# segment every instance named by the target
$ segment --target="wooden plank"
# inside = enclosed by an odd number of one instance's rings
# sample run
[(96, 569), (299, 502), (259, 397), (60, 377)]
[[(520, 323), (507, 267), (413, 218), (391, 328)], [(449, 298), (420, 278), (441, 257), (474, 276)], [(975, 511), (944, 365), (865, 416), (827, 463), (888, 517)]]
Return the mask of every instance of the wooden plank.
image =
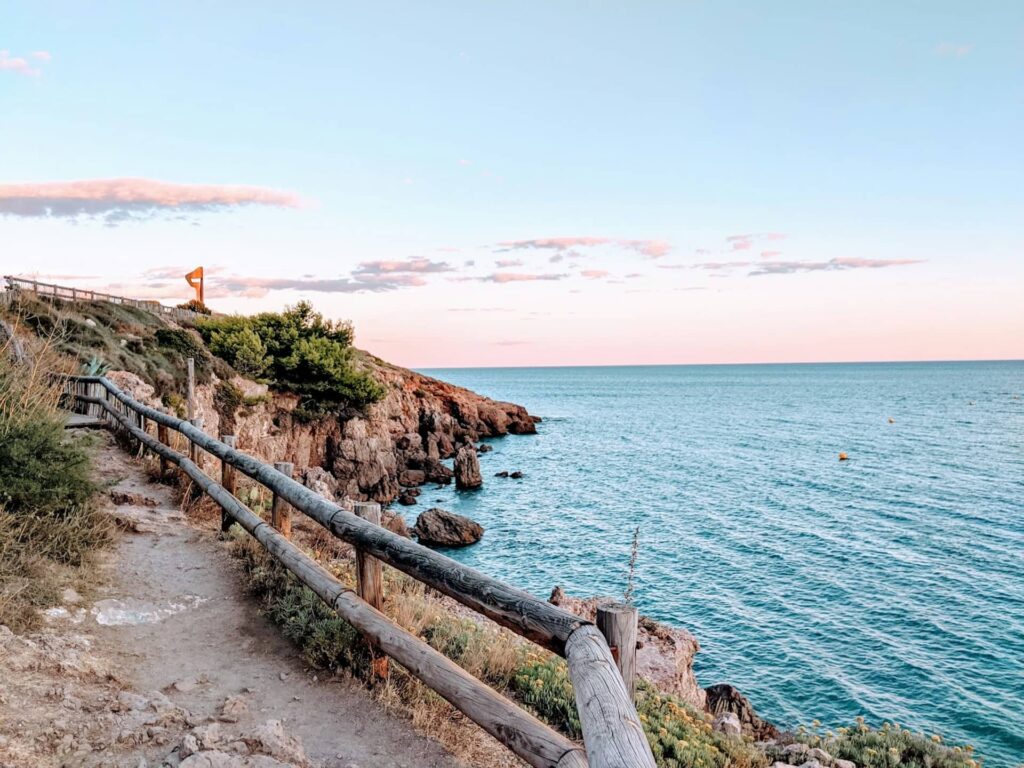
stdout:
[(324, 569), (198, 468), (192, 461), (159, 442), (133, 425), (128, 417), (107, 406), (112, 416), (128, 431), (162, 457), (176, 464), (205, 492), (218, 503), (233, 522), (237, 522), (303, 583), (330, 605), (337, 613), (418, 678), (530, 765), (539, 768), (586, 768), (587, 763), (581, 748), (478, 680), (423, 641), (408, 632), (368, 605)]
[(128, 396), (105, 378), (77, 377), (82, 380), (101, 380), (113, 397), (146, 416), (181, 432), (209, 453), (261, 483), (340, 538), (447, 595), (517, 633), (556, 653), (564, 655), (565, 641), (577, 627), (588, 622), (558, 607), (380, 527), (370, 524), (261, 462), (195, 429), (186, 422), (148, 407)]
[(638, 716), (604, 638), (594, 625), (585, 625), (577, 629), (568, 639), (566, 646), (566, 656), (590, 766), (594, 768), (655, 768), (655, 762)]
[(636, 693), (636, 652), (638, 629), (638, 612), (635, 606), (624, 603), (612, 603), (598, 606), (596, 613), (596, 626), (606, 641), (625, 685), (631, 701), (635, 701)]
[(190, 357), (187, 360), (187, 417), (190, 422), (196, 415), (195, 373), (195, 363), (194, 358)]

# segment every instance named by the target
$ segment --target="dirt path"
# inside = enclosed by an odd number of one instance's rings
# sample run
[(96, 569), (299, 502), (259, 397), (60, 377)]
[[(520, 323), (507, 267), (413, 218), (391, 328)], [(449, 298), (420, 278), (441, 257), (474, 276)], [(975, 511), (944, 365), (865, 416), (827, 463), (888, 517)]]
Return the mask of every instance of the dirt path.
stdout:
[[(28, 765), (174, 766), (184, 759), (183, 768), (220, 768), (226, 766), (320, 765), (329, 768), (437, 768), (459, 764), (437, 744), (416, 734), (408, 723), (385, 714), (363, 689), (346, 681), (329, 681), (304, 668), (295, 650), (243, 595), (240, 577), (224, 546), (210, 534), (186, 524), (168, 488), (150, 483), (140, 465), (115, 447), (104, 433), (95, 452), (100, 475), (118, 491), (151, 500), (155, 505), (125, 503), (111, 510), (130, 531), (121, 535), (105, 583), (89, 603), (75, 604), (75, 595), (50, 625), (58, 657), (66, 655), (60, 644), (69, 637), (93, 667), (79, 675), (62, 674), (53, 683), (72, 689), (53, 694), (40, 679), (43, 704), (36, 713), (14, 705), (17, 697), (31, 695), (17, 685), (0, 688), (0, 718), (20, 716), (23, 729), (0, 730), (0, 766), (23, 764), (2, 757), (20, 737), (28, 743), (33, 724), (52, 728), (54, 718), (48, 707), (67, 720), (66, 734), (31, 734), (37, 743), (56, 741), (54, 762), (24, 762)], [(4, 661), (46, 672), (45, 660), (31, 660), (33, 651), (19, 645), (21, 639), (0, 635), (0, 681), (4, 676)], [(80, 712), (90, 713), (89, 722), (75, 722)]]

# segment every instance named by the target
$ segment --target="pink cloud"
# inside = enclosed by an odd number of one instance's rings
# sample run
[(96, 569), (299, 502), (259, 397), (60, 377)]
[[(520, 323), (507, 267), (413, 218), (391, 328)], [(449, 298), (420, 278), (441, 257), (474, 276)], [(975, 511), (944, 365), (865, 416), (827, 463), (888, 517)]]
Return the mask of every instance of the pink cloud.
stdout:
[(293, 193), (254, 186), (183, 184), (136, 178), (117, 178), (60, 182), (0, 184), (0, 215), (53, 218), (102, 217), (109, 226), (127, 220), (148, 218), (159, 212), (193, 213), (218, 211), (241, 206), (256, 205), (295, 208), (301, 200)]
[(8, 50), (0, 50), (0, 71), (9, 71), (31, 77), (35, 77), (41, 75), (41, 70), (32, 66), (24, 57), (11, 57)]
[(35, 51), (30, 54), (32, 58), (36, 59), (36, 60), (48, 62), (53, 58), (50, 53), (41, 49), (40, 51)]
[(779, 256), (783, 252), (776, 250), (767, 250), (761, 252), (761, 257), (766, 259), (770, 259)]
[(502, 259), (495, 262), (498, 268), (505, 268), (521, 266), (523, 265), (523, 261), (519, 259)]
[(752, 233), (727, 236), (726, 241), (731, 244), (732, 250), (737, 251), (750, 249), (754, 241), (762, 240), (773, 241), (784, 239), (787, 236), (783, 233), (770, 232), (766, 233)]
[(428, 273), (451, 272), (455, 269), (446, 262), (437, 262), (423, 257), (414, 257), (403, 260), (383, 260), (363, 262), (359, 264), (355, 274), (384, 274), (407, 273)]
[(564, 279), (569, 275), (552, 273), (544, 274), (522, 273), (494, 273), (494, 274), (476, 279), (485, 282), (491, 282), (502, 284), (516, 282), (541, 281), (552, 281)]
[(821, 271), (842, 271), (854, 269), (876, 269), (897, 266), (920, 264), (924, 260), (908, 259), (871, 259), (852, 257), (839, 257), (826, 261), (819, 262), (803, 261), (775, 261), (761, 262), (754, 265), (755, 269), (748, 274), (754, 276), (776, 274), (792, 274), (798, 272)]
[(580, 275), (589, 279), (597, 279), (606, 277), (610, 274), (609, 271), (601, 269), (588, 269), (580, 271)]
[(611, 245), (634, 251), (639, 254), (652, 259), (661, 258), (671, 250), (671, 245), (666, 241), (646, 239), (627, 239), (590, 236), (576, 236), (574, 237), (564, 237), (544, 238), (499, 242), (499, 251), (509, 251), (533, 249), (550, 250), (557, 251), (551, 260), (554, 261), (556, 256), (564, 254), (572, 249)]
[(957, 44), (945, 42), (940, 44), (936, 48), (936, 52), (939, 56), (961, 58), (969, 54), (973, 50), (974, 44)]

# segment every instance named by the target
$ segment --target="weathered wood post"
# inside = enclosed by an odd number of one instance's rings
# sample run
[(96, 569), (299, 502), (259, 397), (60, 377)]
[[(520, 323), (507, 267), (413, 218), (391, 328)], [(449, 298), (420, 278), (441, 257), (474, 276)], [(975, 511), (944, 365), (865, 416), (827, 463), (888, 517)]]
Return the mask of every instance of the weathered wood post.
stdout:
[(195, 363), (194, 358), (190, 357), (187, 360), (187, 417), (190, 422), (196, 415), (195, 388)]
[(636, 650), (638, 630), (638, 611), (634, 606), (624, 603), (612, 603), (598, 606), (596, 614), (596, 624), (601, 633), (605, 637), (631, 700), (635, 701), (636, 691)]
[[(364, 553), (357, 546), (356, 553), (357, 591), (360, 598), (377, 610), (383, 612), (383, 579), (381, 562), (375, 558)], [(378, 526), (381, 524), (381, 505), (373, 502), (355, 502), (354, 513), (359, 517)], [(377, 677), (388, 678), (388, 658), (371, 645), (373, 674)]]
[[(236, 471), (234, 467), (222, 460), (222, 468), (221, 485), (234, 497), (236, 490)], [(221, 529), (222, 533), (228, 531), (233, 521), (226, 511), (222, 511)], [(221, 441), (230, 448), (236, 448), (236, 436), (232, 435), (221, 435)]]
[[(199, 462), (199, 446), (189, 438), (189, 459), (198, 466)], [(198, 430), (202, 430), (204, 421), (202, 417), (198, 416), (195, 416), (189, 419), (190, 424)]]
[[(160, 443), (166, 446), (169, 446), (168, 428), (165, 424), (158, 422), (157, 429), (157, 437)], [(168, 468), (168, 460), (162, 456), (160, 458), (160, 478), (162, 482), (165, 479)]]
[[(271, 525), (287, 538), (291, 538), (290, 504), (278, 495), (276, 490), (273, 494), (271, 513)], [(274, 468), (291, 479), (295, 467), (292, 462), (274, 462)]]

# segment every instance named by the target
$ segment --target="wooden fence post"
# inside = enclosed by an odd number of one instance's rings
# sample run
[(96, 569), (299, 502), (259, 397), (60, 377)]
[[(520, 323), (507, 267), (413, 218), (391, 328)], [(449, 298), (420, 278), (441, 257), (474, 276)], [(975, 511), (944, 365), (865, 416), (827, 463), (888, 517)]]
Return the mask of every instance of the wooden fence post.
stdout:
[[(158, 422), (157, 429), (157, 437), (160, 443), (169, 447), (169, 442), (168, 427), (162, 423)], [(160, 478), (162, 482), (166, 477), (168, 466), (168, 460), (161, 456), (160, 459)]]
[[(383, 612), (383, 579), (381, 562), (375, 558), (364, 553), (357, 547), (356, 552), (357, 591), (360, 598), (377, 610)], [(354, 513), (359, 517), (378, 526), (381, 524), (381, 505), (373, 502), (355, 502)], [(388, 658), (371, 645), (372, 664), (374, 676), (382, 678), (388, 678)]]
[[(199, 462), (199, 448), (197, 444), (190, 439), (189, 440), (189, 459), (198, 466)], [(190, 424), (197, 429), (202, 430), (204, 421), (202, 417), (197, 416), (189, 419)]]
[[(221, 485), (226, 489), (228, 493), (234, 496), (236, 491), (236, 471), (234, 467), (222, 460), (222, 468)], [(222, 511), (221, 532), (227, 532), (234, 520), (225, 511)], [(224, 444), (232, 448), (236, 448), (236, 436), (232, 435), (222, 435), (221, 440)]]
[[(290, 504), (274, 492), (273, 495), (271, 511), (271, 524), (276, 529), (286, 538), (291, 539)], [(294, 469), (293, 463), (289, 462), (274, 462), (274, 468), (291, 479)]]
[(187, 360), (187, 418), (191, 421), (196, 415), (195, 390), (195, 363), (194, 358), (190, 357)]
[(596, 613), (596, 625), (606, 640), (626, 687), (630, 700), (635, 701), (636, 693), (636, 649), (638, 629), (638, 611), (634, 606), (624, 603), (613, 603), (599, 606)]

